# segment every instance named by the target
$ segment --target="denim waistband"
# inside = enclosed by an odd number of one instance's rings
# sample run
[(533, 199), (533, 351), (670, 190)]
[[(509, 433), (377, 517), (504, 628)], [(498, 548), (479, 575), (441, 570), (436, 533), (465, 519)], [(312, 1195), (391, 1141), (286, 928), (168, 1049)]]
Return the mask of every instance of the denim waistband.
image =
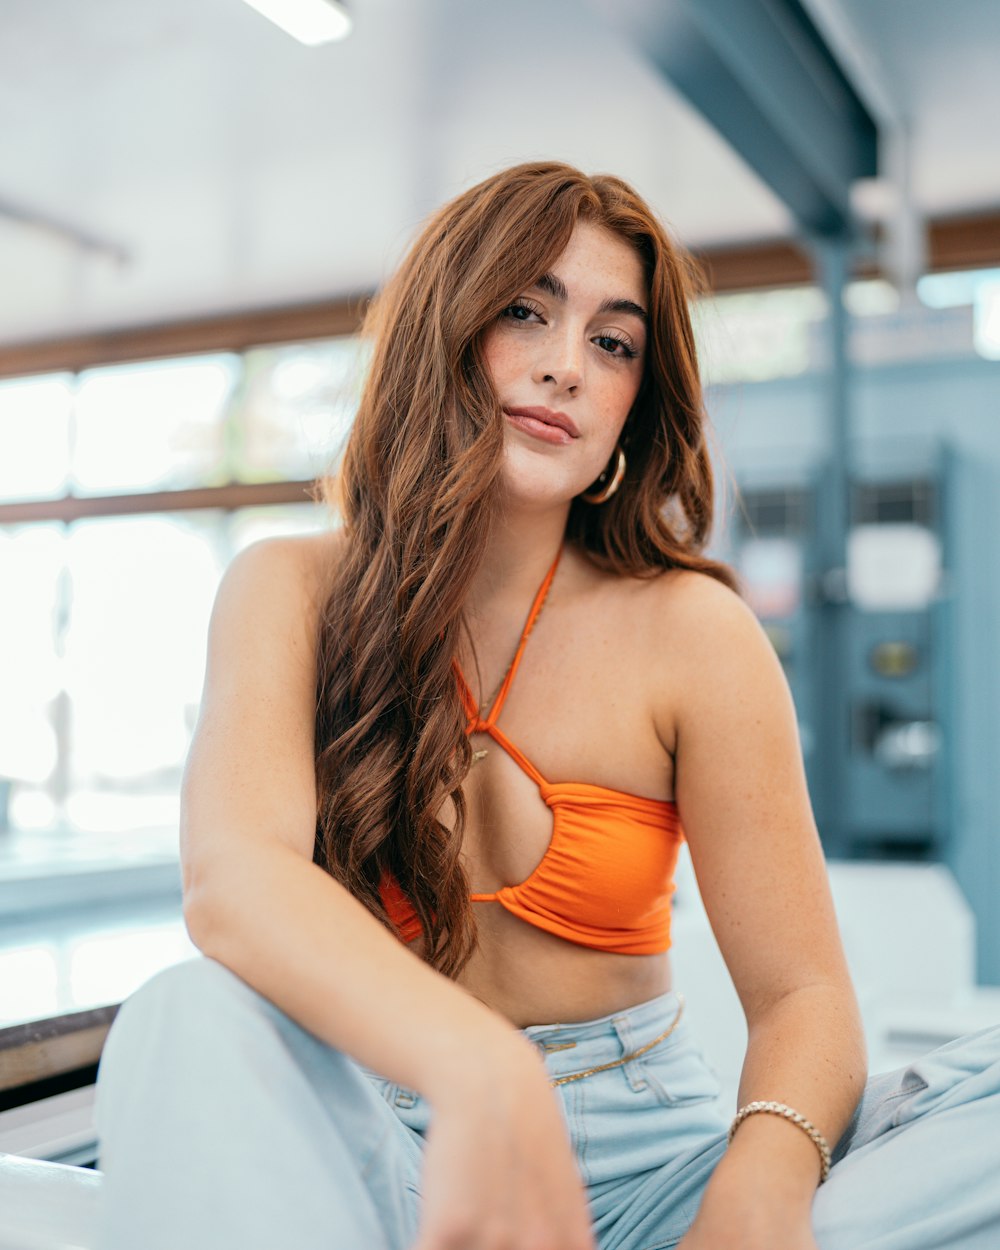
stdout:
[(543, 1024), (526, 1026), (519, 1031), (542, 1052), (547, 1068), (553, 1077), (567, 1076), (584, 1069), (620, 1060), (647, 1045), (669, 1030), (672, 1037), (682, 1026), (683, 997), (674, 990), (669, 990), (653, 998), (607, 1015), (580, 1022)]

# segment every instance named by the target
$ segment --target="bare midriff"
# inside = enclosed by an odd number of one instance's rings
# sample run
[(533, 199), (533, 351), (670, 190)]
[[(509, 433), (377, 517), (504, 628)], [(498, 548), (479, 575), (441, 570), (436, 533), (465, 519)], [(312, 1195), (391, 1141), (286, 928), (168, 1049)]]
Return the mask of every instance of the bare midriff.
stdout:
[(457, 981), (468, 991), (519, 1027), (535, 1024), (568, 1023), (607, 1015), (654, 997), (672, 988), (669, 952), (651, 955), (628, 955), (586, 949), (538, 929), (505, 911), (498, 903), (476, 903), (480, 945)]

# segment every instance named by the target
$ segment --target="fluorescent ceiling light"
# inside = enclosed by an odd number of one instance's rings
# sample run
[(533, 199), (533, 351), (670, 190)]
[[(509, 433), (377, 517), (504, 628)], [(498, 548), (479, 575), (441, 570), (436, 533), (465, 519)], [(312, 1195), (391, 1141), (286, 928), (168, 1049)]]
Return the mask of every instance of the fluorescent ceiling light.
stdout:
[(351, 18), (339, 0), (244, 0), (247, 4), (304, 44), (311, 46), (344, 38), (351, 30)]

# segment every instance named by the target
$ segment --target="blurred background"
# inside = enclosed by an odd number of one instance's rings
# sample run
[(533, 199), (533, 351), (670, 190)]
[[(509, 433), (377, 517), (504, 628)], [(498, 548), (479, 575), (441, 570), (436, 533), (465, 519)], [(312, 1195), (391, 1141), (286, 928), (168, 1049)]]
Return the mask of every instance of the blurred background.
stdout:
[[(223, 568), (251, 540), (330, 524), (309, 485), (334, 462), (352, 418), (366, 362), (355, 336), (361, 312), (429, 211), (484, 176), (521, 159), (557, 159), (631, 180), (703, 265), (709, 286), (694, 308), (719, 472), (719, 521), (711, 552), (737, 565), (792, 685), (813, 801), (876, 1066), (886, 1066), (1000, 1017), (1000, 761), (998, 757), (1000, 564), (1000, 6), (991, 0), (504, 0), (316, 0), (324, 42), (303, 42), (242, 0), (5, 1), (0, 26), (0, 1151), (83, 1164), (94, 1161), (90, 1103), (99, 1050), (118, 1002), (161, 966), (194, 954), (181, 922), (177, 837), (179, 778), (198, 709), (209, 611)], [(674, 965), (710, 1054), (733, 1097), (743, 1027), (685, 863), (678, 891)], [(301, 5), (271, 0), (286, 19)]]

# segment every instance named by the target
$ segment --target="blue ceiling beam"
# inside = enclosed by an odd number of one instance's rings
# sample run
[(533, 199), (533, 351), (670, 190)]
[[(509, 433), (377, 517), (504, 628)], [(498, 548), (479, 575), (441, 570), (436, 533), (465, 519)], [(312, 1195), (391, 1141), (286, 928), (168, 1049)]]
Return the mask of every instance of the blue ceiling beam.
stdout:
[(850, 183), (877, 174), (877, 126), (799, 0), (619, 0), (614, 13), (639, 48), (708, 121), (786, 205), (806, 233), (826, 237), (851, 235)]

